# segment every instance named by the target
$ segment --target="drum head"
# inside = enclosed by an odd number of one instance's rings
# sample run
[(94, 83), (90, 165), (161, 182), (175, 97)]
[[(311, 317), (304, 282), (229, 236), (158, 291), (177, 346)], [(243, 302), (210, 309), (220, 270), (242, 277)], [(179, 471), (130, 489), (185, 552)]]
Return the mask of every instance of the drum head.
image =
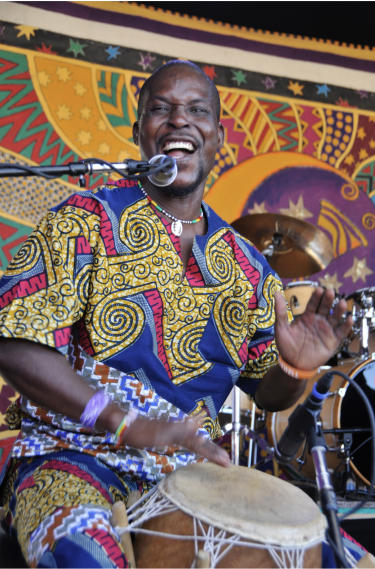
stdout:
[[(370, 429), (370, 424), (369, 417), (362, 399), (355, 389), (349, 384), (342, 402), (341, 413), (341, 428), (350, 430), (354, 428), (365, 429)], [(372, 452), (371, 447), (371, 432), (363, 432), (361, 433), (353, 433), (353, 440), (351, 452), (358, 448), (353, 455), (351, 459), (351, 463), (357, 475), (368, 485), (371, 477), (371, 468), (372, 464), (371, 457)], [(360, 386), (369, 400), (373, 410), (375, 410), (375, 362), (371, 359), (367, 359), (358, 366), (350, 373), (350, 377)]]
[(288, 483), (264, 473), (243, 467), (233, 466), (225, 468), (212, 463), (200, 463), (190, 465), (173, 472), (160, 483), (159, 492), (186, 513), (216, 527), (248, 539), (277, 546), (308, 546), (322, 540), (326, 523), (318, 507), (304, 492)]

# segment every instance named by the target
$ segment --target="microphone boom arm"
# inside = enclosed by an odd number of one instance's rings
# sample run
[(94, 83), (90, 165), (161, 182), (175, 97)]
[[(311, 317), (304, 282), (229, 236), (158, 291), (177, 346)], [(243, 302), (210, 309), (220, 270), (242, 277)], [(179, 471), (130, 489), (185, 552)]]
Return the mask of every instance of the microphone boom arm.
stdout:
[(85, 159), (79, 162), (73, 162), (63, 165), (41, 166), (31, 166), (16, 164), (0, 164), (0, 178), (9, 177), (18, 177), (41, 176), (48, 179), (54, 179), (66, 175), (74, 177), (94, 174), (106, 171), (114, 171), (126, 178), (135, 179), (142, 177), (147, 176), (151, 173), (156, 173), (167, 168), (171, 168), (176, 162), (170, 157), (165, 157), (164, 161), (155, 164), (147, 161), (139, 161), (130, 159), (123, 163), (117, 163), (113, 164), (99, 159), (93, 158)]

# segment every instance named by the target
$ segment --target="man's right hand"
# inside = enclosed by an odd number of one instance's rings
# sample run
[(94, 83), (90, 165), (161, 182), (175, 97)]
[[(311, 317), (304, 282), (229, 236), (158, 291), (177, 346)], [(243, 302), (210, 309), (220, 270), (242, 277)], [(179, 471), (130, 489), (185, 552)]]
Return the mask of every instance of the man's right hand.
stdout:
[(176, 447), (184, 448), (207, 459), (221, 466), (230, 466), (231, 462), (227, 453), (224, 449), (212, 443), (209, 439), (197, 434), (197, 429), (202, 425), (196, 418), (182, 422), (170, 422), (155, 420), (149, 420), (145, 418), (139, 417), (126, 429), (121, 443), (134, 448), (145, 448)]

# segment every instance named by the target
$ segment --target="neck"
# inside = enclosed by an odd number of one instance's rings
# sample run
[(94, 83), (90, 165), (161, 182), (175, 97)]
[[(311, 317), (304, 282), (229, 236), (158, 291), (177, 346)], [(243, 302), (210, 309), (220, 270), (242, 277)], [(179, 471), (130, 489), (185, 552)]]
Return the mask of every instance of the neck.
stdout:
[(150, 198), (156, 202), (163, 209), (178, 219), (190, 221), (199, 217), (200, 213), (204, 190), (204, 184), (189, 194), (179, 196), (176, 189), (176, 195), (170, 195), (166, 188), (161, 188), (154, 185), (147, 179), (142, 182), (142, 186)]

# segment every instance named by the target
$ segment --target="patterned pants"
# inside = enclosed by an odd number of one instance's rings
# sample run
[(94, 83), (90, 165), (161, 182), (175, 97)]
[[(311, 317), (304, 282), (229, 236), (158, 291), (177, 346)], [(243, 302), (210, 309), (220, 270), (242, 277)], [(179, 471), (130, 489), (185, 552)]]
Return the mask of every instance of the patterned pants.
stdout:
[(129, 567), (118, 536), (114, 531), (110, 523), (112, 505), (119, 500), (126, 502), (129, 491), (138, 489), (142, 492), (147, 489), (129, 480), (125, 481), (97, 459), (85, 454), (69, 451), (62, 451), (28, 460), (14, 460), (6, 481), (2, 500), (7, 508), (7, 519), (11, 533), (19, 542), (24, 556), (30, 567), (63, 567), (67, 568), (90, 567), (116, 567), (125, 568)]
[[(129, 491), (139, 489), (143, 494), (148, 488), (122, 478), (98, 460), (88, 455), (70, 451), (63, 451), (27, 460), (14, 460), (6, 479), (2, 493), (2, 501), (7, 508), (8, 514), (7, 519), (12, 534), (20, 544), (25, 558), (30, 567), (103, 568), (117, 567), (124, 568), (129, 567), (118, 537), (110, 524), (111, 508), (114, 503), (119, 500), (126, 502)], [(341, 529), (345, 549), (351, 564), (363, 556), (366, 550)], [(336, 567), (332, 549), (324, 542), (322, 567)]]

